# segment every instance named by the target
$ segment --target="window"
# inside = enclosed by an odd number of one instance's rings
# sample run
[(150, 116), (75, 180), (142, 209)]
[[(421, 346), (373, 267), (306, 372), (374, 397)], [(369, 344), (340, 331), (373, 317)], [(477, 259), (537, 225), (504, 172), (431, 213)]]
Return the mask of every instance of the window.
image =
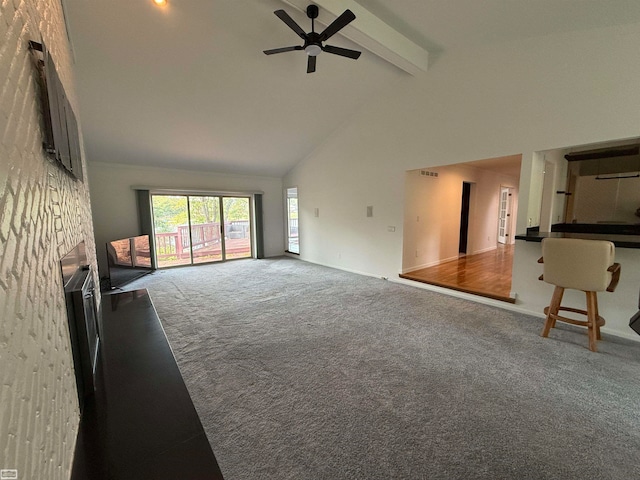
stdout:
[(298, 254), (300, 253), (299, 249), (298, 222), (298, 191), (297, 187), (292, 187), (286, 189), (287, 230), (287, 252)]

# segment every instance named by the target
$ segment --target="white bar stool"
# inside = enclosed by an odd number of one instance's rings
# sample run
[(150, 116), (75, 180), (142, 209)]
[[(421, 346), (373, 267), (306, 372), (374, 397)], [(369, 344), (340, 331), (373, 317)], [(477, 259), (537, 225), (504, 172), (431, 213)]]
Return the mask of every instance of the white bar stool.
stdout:
[[(542, 333), (542, 337), (548, 337), (550, 329), (554, 327), (557, 320), (588, 328), (589, 346), (590, 351), (597, 351), (596, 341), (601, 339), (600, 328), (606, 322), (598, 313), (597, 292), (605, 291), (614, 292), (620, 277), (620, 264), (614, 263), (615, 255), (615, 245), (608, 241), (561, 238), (547, 238), (542, 240), (542, 257), (537, 261), (544, 264), (543, 274), (538, 278), (555, 286), (550, 305), (544, 309), (546, 320)], [(587, 310), (560, 306), (566, 288), (585, 291)], [(559, 311), (566, 311), (586, 316), (587, 320), (579, 320), (559, 315)]]

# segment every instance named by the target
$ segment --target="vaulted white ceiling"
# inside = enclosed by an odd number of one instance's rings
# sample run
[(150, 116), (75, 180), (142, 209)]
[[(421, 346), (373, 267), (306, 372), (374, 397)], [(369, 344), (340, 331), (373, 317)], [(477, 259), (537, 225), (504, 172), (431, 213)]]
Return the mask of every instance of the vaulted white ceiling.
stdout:
[[(310, 21), (304, 14), (281, 0), (170, 0), (167, 8), (156, 8), (151, 0), (63, 0), (73, 48), (80, 115), (88, 161), (140, 164), (246, 174), (281, 176), (320, 145), (371, 99), (410, 75), (337, 33), (329, 44), (364, 51), (357, 61), (323, 53), (318, 57), (316, 73), (306, 74), (306, 55), (299, 51), (267, 56), (261, 51), (302, 42), (272, 11), (284, 8), (300, 26), (309, 31)], [(392, 2), (359, 0), (347, 3), (357, 16), (373, 15), (422, 48), (430, 51), (430, 62), (456, 49), (558, 32), (640, 22), (640, 2), (634, 0), (396, 0)]]

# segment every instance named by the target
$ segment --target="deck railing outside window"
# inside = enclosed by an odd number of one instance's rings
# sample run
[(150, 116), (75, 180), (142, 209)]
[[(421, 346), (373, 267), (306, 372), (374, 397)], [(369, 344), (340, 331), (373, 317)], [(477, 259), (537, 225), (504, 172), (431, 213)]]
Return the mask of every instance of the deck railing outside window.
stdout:
[[(160, 260), (176, 257), (181, 258), (188, 258), (190, 255), (190, 250), (197, 250), (213, 246), (220, 244), (221, 236), (220, 222), (215, 223), (197, 224), (191, 226), (191, 236), (187, 225), (178, 226), (176, 232), (162, 233), (156, 233), (156, 246), (157, 258)], [(244, 240), (249, 238), (250, 226), (248, 221), (234, 221), (232, 222), (225, 222), (225, 232), (227, 241), (240, 239)], [(247, 242), (243, 242), (242, 250), (250, 251), (250, 244)]]

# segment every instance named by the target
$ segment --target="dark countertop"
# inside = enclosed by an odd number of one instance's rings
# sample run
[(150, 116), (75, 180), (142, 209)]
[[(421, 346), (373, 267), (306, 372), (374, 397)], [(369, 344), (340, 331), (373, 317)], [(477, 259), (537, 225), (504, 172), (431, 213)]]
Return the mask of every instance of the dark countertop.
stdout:
[(137, 478), (214, 479), (224, 479), (187, 390), (160, 322), (146, 289), (103, 296), (100, 329), (100, 342), (95, 395), (87, 397), (79, 428), (72, 475), (72, 479), (132, 479)]
[(515, 240), (523, 240), (531, 242), (540, 242), (545, 238), (570, 238), (579, 239), (602, 240), (613, 242), (616, 247), (625, 248), (640, 248), (640, 235), (611, 234), (607, 233), (587, 233), (565, 232), (542, 232), (529, 230), (526, 234), (515, 235)]

